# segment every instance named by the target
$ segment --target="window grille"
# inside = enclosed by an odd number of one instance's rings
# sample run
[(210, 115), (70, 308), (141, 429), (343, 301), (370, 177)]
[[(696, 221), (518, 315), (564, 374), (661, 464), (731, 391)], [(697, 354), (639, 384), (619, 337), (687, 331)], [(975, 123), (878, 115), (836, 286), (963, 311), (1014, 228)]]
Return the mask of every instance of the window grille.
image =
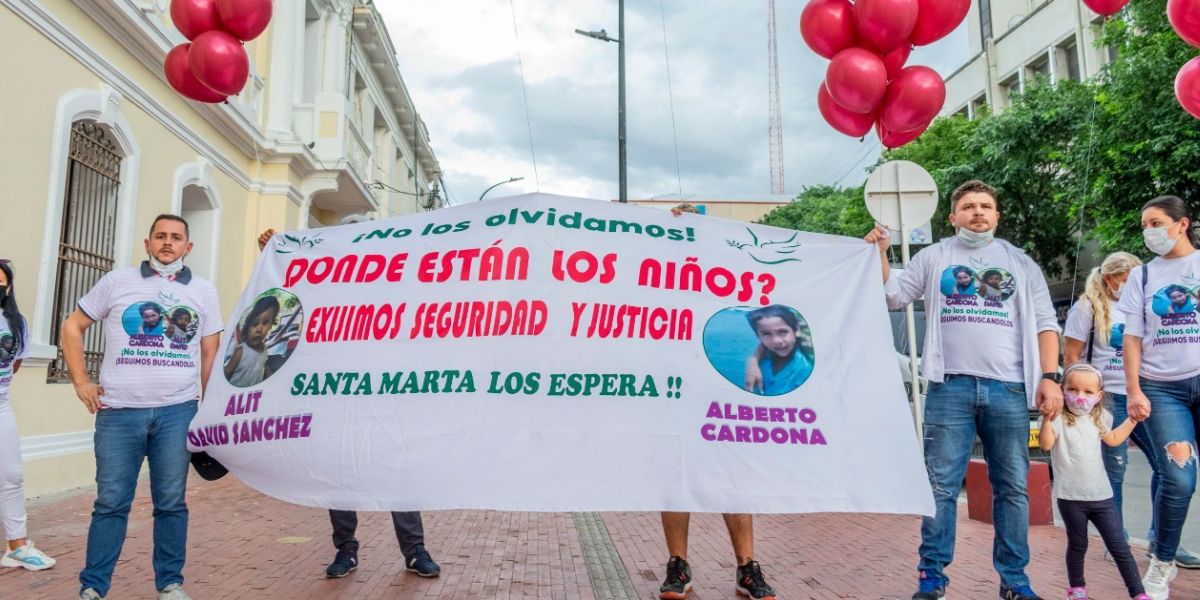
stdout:
[[(48, 370), (48, 382), (70, 382), (61, 346), (61, 325), (76, 308), (78, 300), (92, 288), (104, 274), (113, 270), (117, 206), (119, 197), (121, 157), (115, 144), (97, 124), (86, 121), (78, 121), (72, 124), (58, 253), (51, 343), (59, 347), (57, 355)], [(102, 326), (92, 326), (85, 331), (83, 342), (85, 362), (90, 379), (96, 382), (104, 353), (104, 334)]]

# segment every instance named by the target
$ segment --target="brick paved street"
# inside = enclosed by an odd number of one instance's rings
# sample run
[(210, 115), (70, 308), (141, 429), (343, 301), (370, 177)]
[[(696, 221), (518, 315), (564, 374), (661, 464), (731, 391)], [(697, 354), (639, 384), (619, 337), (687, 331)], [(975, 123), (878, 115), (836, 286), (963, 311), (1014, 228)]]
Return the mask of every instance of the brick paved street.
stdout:
[[(194, 477), (189, 488), (191, 519), (186, 589), (197, 600), (224, 600), (468, 598), (587, 599), (625, 598), (630, 590), (638, 599), (655, 599), (667, 556), (657, 513), (532, 513), (481, 511), (437, 511), (424, 513), (428, 547), (444, 571), (439, 579), (423, 579), (404, 570), (387, 514), (362, 514), (359, 529), (361, 567), (344, 580), (327, 580), (322, 573), (334, 554), (326, 511), (289, 504), (258, 494), (232, 477), (209, 483)], [(756, 517), (756, 555), (783, 600), (907, 600), (914, 590), (919, 518), (911, 516), (814, 514)], [(0, 571), (0, 599), (75, 599), (94, 491), (85, 489), (57, 497), (32, 500), (29, 509), (31, 538), (60, 561), (54, 569), (35, 573), (13, 568)], [(720, 515), (693, 515), (689, 553), (697, 586), (690, 600), (733, 599), (734, 560)], [(991, 566), (991, 525), (966, 520), (966, 506), (961, 504), (957, 556), (949, 571), (953, 600), (996, 598), (997, 578)], [(151, 504), (144, 479), (132, 512), (128, 538), (108, 599), (154, 598), (151, 565)], [(1059, 527), (1031, 527), (1032, 560), (1029, 570), (1035, 589), (1049, 600), (1065, 595), (1064, 534)], [(1088, 558), (1089, 589), (1097, 600), (1127, 598), (1114, 566), (1102, 560), (1098, 537)], [(1174, 598), (1200, 598), (1200, 572), (1182, 571), (1172, 588)], [(1140, 566), (1146, 569), (1141, 547), (1134, 549)], [(607, 569), (601, 563), (616, 552)]]

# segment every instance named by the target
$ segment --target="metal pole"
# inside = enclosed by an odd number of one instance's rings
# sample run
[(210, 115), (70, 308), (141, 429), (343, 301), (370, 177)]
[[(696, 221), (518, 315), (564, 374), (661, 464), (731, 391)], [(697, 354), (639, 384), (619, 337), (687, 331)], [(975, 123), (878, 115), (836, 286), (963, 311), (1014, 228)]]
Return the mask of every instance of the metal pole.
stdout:
[[(906, 305), (906, 320), (908, 335), (909, 354), (911, 375), (911, 395), (913, 403), (914, 419), (919, 445), (923, 449), (924, 440), (923, 427), (924, 397), (920, 391), (920, 378), (918, 370), (918, 365), (916, 341), (915, 315), (912, 303)], [(902, 261), (903, 266), (907, 269), (910, 259), (910, 252), (907, 231), (905, 231), (907, 224), (904, 218), (904, 202), (898, 202), (900, 226)], [(929, 318), (928, 311), (925, 318)]]
[(618, 32), (619, 64), (618, 68), (619, 86), (618, 128), (619, 146), (619, 201), (627, 204), (627, 169), (626, 146), (626, 100), (625, 77), (625, 53), (624, 0), (619, 0), (619, 28)]
[(493, 189), (501, 185), (525, 179), (522, 175), (521, 177), (513, 177), (505, 181), (502, 181), (495, 184), (484, 190), (479, 197), (478, 201), (482, 201), (485, 195)]

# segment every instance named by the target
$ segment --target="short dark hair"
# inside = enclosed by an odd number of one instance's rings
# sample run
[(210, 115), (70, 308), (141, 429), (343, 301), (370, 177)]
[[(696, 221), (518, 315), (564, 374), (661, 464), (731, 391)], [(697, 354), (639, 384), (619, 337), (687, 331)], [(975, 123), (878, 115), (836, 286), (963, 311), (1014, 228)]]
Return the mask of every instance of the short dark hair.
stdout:
[(985, 281), (993, 276), (999, 277), (1003, 280), (1003, 273), (996, 269), (990, 269), (985, 271), (980, 279)]
[(984, 193), (988, 195), (998, 204), (997, 190), (992, 186), (980, 180), (968, 180), (956, 188), (951, 196), (951, 212), (955, 211), (959, 200), (968, 193)]
[(1191, 212), (1187, 204), (1182, 199), (1177, 196), (1171, 195), (1164, 195), (1153, 198), (1142, 207), (1141, 212), (1151, 208), (1157, 208), (1163, 211), (1173, 220), (1177, 222), (1187, 218), (1189, 223), (1186, 232), (1192, 245), (1196, 246), (1200, 241), (1193, 229), (1194, 221), (1191, 217)]
[(183, 224), (185, 231), (185, 238), (190, 239), (190, 231), (187, 221), (182, 217), (177, 215), (166, 213), (158, 215), (153, 221), (149, 231), (148, 237), (152, 237), (154, 233), (157, 223), (163, 220), (175, 221)]

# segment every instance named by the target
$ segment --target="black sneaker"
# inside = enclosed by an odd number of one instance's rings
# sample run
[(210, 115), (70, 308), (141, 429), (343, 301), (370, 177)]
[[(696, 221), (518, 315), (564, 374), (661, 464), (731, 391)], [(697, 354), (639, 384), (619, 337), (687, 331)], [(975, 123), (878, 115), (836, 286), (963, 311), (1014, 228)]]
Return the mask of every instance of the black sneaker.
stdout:
[(357, 553), (352, 551), (342, 550), (338, 550), (334, 560), (326, 569), (326, 578), (343, 578), (356, 569), (358, 564)]
[(413, 557), (406, 560), (406, 570), (417, 574), (422, 577), (432, 578), (440, 576), (440, 566), (432, 559), (430, 554), (422, 547)]
[(746, 564), (737, 568), (737, 580), (735, 588), (736, 593), (757, 600), (776, 600), (775, 591), (766, 583), (759, 564), (755, 561), (751, 561)]
[(999, 596), (1001, 600), (1041, 600), (1043, 599), (1036, 595), (1028, 585), (1014, 587), (1013, 588), (1001, 589)]
[(945, 582), (937, 574), (926, 571), (920, 571), (919, 578), (919, 590), (912, 596), (912, 600), (942, 600), (945, 596)]
[(692, 591), (693, 585), (691, 570), (687, 561), (677, 556), (672, 556), (667, 563), (666, 577), (660, 588), (660, 599), (665, 600), (683, 600), (688, 592)]

